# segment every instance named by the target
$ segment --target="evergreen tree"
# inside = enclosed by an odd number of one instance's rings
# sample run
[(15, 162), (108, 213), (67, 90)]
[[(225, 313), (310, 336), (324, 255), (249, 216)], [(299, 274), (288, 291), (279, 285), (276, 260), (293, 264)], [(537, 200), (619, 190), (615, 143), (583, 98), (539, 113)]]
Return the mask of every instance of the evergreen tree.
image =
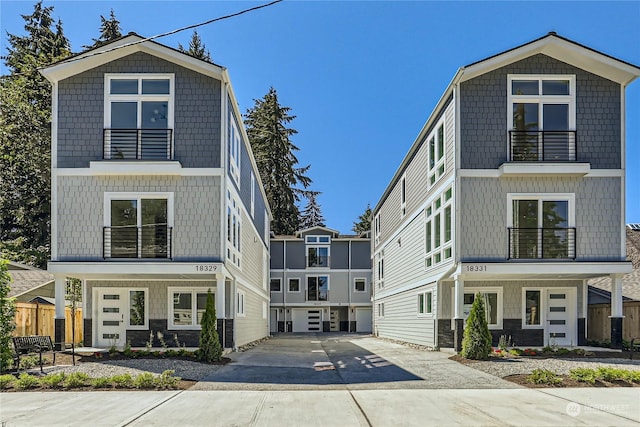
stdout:
[(8, 272), (7, 261), (0, 259), (0, 372), (4, 372), (8, 370), (13, 358), (11, 346), (11, 340), (12, 334), (15, 328), (15, 304), (14, 299), (9, 297), (11, 277)]
[(10, 74), (0, 79), (0, 177), (0, 253), (15, 260), (40, 267), (45, 267), (49, 251), (50, 200), (50, 154), (51, 86), (36, 69), (62, 59), (70, 54), (68, 39), (64, 36), (60, 20), (55, 25), (51, 15), (53, 7), (43, 7), (41, 0), (34, 7), (32, 15), (24, 15), (26, 36), (8, 34), (8, 54), (4, 59)]
[(300, 150), (291, 141), (291, 136), (295, 135), (297, 130), (285, 127), (296, 117), (289, 114), (291, 108), (280, 106), (276, 90), (272, 86), (262, 99), (254, 100), (255, 105), (246, 112), (246, 120), (247, 132), (267, 198), (274, 217), (271, 227), (274, 233), (290, 235), (299, 230), (300, 222), (300, 214), (296, 202), (300, 201), (301, 196), (305, 197), (308, 193), (305, 189), (312, 183), (311, 179), (305, 175), (310, 166), (298, 167), (298, 160), (293, 152)]
[(301, 228), (306, 229), (317, 226), (325, 227), (325, 220), (321, 212), (321, 208), (317, 201), (317, 196), (321, 193), (308, 191), (307, 194), (307, 198), (308, 202), (306, 207), (302, 214), (301, 219)]
[(109, 20), (101, 15), (100, 36), (98, 39), (92, 39), (94, 43), (92, 46), (82, 46), (85, 48), (89, 48), (98, 47), (109, 42), (119, 38), (122, 36), (121, 28), (120, 23), (115, 16), (114, 10), (111, 8)]
[(192, 37), (189, 44), (189, 48), (185, 49), (179, 42), (178, 49), (182, 52), (190, 55), (194, 57), (208, 62), (212, 62), (209, 50), (205, 46), (196, 30), (193, 31)]
[(488, 327), (482, 294), (478, 292), (475, 296), (470, 313), (466, 321), (463, 337), (461, 356), (470, 359), (486, 359), (491, 351), (492, 337)]
[(372, 212), (369, 203), (364, 213), (358, 217), (358, 221), (353, 223), (352, 231), (359, 234), (366, 232), (371, 230), (371, 218)]
[(207, 294), (206, 308), (201, 321), (201, 330), (199, 340), (199, 345), (198, 356), (199, 360), (209, 363), (215, 361), (220, 361), (222, 354), (222, 347), (219, 340), (219, 336), (217, 332), (217, 322), (215, 306), (213, 296), (209, 290)]

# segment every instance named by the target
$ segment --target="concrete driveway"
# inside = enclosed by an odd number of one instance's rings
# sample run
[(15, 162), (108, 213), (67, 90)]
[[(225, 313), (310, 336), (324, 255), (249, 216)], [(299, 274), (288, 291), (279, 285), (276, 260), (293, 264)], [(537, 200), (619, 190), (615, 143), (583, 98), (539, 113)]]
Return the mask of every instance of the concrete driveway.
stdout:
[(382, 389), (437, 389), (520, 388), (514, 384), (449, 360), (447, 353), (423, 351), (364, 335), (348, 334), (306, 334), (281, 334), (245, 352), (230, 354), (233, 362), (220, 369), (196, 385), (192, 390), (252, 390), (347, 389), (353, 390)]

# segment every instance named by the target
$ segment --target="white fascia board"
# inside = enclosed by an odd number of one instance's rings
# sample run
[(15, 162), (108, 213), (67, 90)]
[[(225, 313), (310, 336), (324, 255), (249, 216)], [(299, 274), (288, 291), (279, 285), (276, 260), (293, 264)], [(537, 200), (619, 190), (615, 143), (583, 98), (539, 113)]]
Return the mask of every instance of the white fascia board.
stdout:
[(499, 171), (499, 176), (535, 176), (546, 175), (569, 176), (585, 176), (591, 171), (590, 163), (552, 163), (530, 162), (510, 162), (501, 164)]
[(537, 54), (543, 54), (576, 67), (582, 69), (624, 85), (629, 83), (640, 75), (640, 68), (631, 65), (554, 36), (548, 36), (528, 44), (465, 67), (461, 81), (466, 81), (486, 73)]
[(66, 275), (86, 279), (103, 279), (107, 280), (113, 278), (137, 280), (152, 279), (163, 279), (167, 276), (198, 280), (215, 280), (217, 276), (223, 274), (223, 263), (216, 261), (188, 262), (148, 262), (88, 261), (86, 262), (49, 262), (47, 270), (53, 275)]
[(467, 280), (534, 280), (573, 279), (580, 280), (585, 278), (596, 277), (612, 274), (624, 274), (632, 272), (632, 263), (627, 261), (613, 262), (579, 262), (574, 261), (560, 262), (510, 262), (506, 263), (494, 262), (461, 262), (452, 276)]
[(178, 161), (148, 162), (90, 161), (90, 168), (59, 168), (52, 171), (52, 176), (106, 176), (110, 175), (125, 176), (141, 176), (145, 175), (164, 176), (222, 176), (225, 172), (220, 168), (183, 168)]
[(225, 68), (199, 60), (186, 54), (181, 53), (153, 41), (142, 41), (143, 37), (132, 35), (104, 46), (100, 49), (92, 50), (78, 56), (65, 60), (46, 68), (40, 69), (41, 74), (45, 76), (51, 82), (59, 81), (88, 70), (137, 52), (143, 52), (168, 61), (216, 79), (221, 80)]
[[(585, 174), (572, 171), (570, 167), (566, 169), (564, 163), (562, 167), (558, 167), (559, 171), (549, 170), (551, 171), (543, 172), (547, 168), (542, 168), (540, 172), (534, 173), (506, 173), (502, 172), (502, 166), (497, 169), (458, 169), (456, 172), (457, 176), (463, 178), (499, 178), (503, 176), (530, 176), (550, 174), (553, 175), (573, 175), (584, 176), (585, 178), (608, 177), (621, 177), (624, 175), (624, 171), (617, 169), (591, 169)], [(507, 172), (513, 172), (513, 170), (508, 169)], [(514, 166), (522, 168), (521, 166)], [(568, 172), (561, 172), (565, 170)]]

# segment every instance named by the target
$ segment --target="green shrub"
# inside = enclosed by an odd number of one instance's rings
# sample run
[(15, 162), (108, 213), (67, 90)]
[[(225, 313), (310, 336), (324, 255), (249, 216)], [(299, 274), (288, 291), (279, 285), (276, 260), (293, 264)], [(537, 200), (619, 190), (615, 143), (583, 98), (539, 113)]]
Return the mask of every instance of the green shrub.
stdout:
[(142, 389), (154, 388), (156, 383), (155, 376), (149, 372), (144, 372), (137, 375), (133, 380), (133, 385), (135, 388)]
[[(39, 363), (39, 357), (34, 355), (25, 355), (27, 356), (22, 356), (20, 359), (20, 368), (25, 369), (30, 369), (38, 365)], [(44, 364), (44, 360), (43, 358), (43, 362)]]
[(572, 351), (566, 348), (560, 348), (556, 350), (556, 354), (559, 355), (565, 355), (570, 353)]
[(13, 361), (12, 335), (15, 328), (15, 315), (16, 309), (15, 302), (15, 298), (9, 297), (10, 291), (10, 285), (12, 278), (8, 271), (8, 261), (3, 259), (0, 262), (0, 372), (5, 372)]
[(60, 388), (66, 376), (62, 371), (58, 373), (53, 373), (41, 378), (40, 381), (42, 386), (48, 388)]
[(640, 383), (640, 370), (628, 370), (625, 376), (625, 380), (631, 382), (636, 383)]
[[(210, 289), (207, 294), (206, 308), (202, 318), (200, 335), (199, 340), (199, 345), (198, 358), (202, 361), (207, 362), (220, 361), (222, 354), (222, 347), (219, 340), (219, 336), (217, 332), (217, 321), (214, 301)], [(489, 352), (490, 350), (490, 343), (489, 345)]]
[(158, 388), (165, 389), (171, 389), (176, 388), (181, 378), (174, 376), (175, 370), (165, 370), (155, 379), (155, 383)]
[(22, 373), (17, 380), (13, 382), (15, 388), (19, 390), (26, 390), (32, 388), (38, 387), (40, 384), (39, 378), (35, 376), (31, 375), (27, 373)]
[(523, 350), (522, 350), (518, 348), (513, 348), (509, 350), (509, 353), (519, 356), (523, 354)]
[(9, 374), (2, 374), (4, 375), (0, 375), (0, 390), (8, 388), (16, 379), (13, 375)]
[(550, 354), (554, 353), (554, 348), (550, 346), (546, 346), (542, 348), (542, 353), (546, 354)]
[(562, 378), (558, 376), (555, 372), (545, 369), (534, 369), (531, 373), (527, 378), (528, 381), (535, 384), (539, 384), (556, 385), (562, 383)]
[(470, 359), (486, 359), (491, 351), (492, 337), (488, 328), (482, 294), (477, 292), (470, 313), (467, 319), (463, 336), (461, 356)]
[(577, 369), (572, 369), (569, 373), (570, 378), (580, 382), (583, 382), (591, 384), (595, 384), (596, 380), (598, 379), (596, 373), (595, 369), (585, 368), (575, 368)]
[(82, 387), (89, 384), (91, 378), (87, 374), (80, 372), (75, 372), (66, 376), (66, 377), (63, 383), (63, 387), (68, 388), (77, 388)]
[(100, 377), (92, 379), (91, 384), (93, 387), (98, 388), (107, 388), (111, 387), (112, 383), (112, 378), (110, 377)]
[(123, 374), (115, 375), (111, 377), (111, 381), (115, 384), (116, 387), (121, 388), (129, 388), (131, 387), (133, 383), (133, 379), (129, 373), (127, 373)]
[(598, 378), (609, 382), (621, 380), (625, 380), (627, 370), (617, 368), (607, 367), (601, 367), (597, 369), (596, 376), (597, 374)]

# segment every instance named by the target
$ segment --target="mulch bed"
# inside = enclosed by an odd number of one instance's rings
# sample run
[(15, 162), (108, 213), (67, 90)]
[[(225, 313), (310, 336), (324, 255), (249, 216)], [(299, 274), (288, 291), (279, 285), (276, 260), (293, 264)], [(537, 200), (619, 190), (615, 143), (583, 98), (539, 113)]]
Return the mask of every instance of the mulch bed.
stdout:
[[(119, 353), (110, 354), (108, 353), (104, 353), (99, 356), (92, 354), (83, 353), (81, 354), (75, 354), (75, 364), (89, 362), (94, 362), (98, 363), (111, 360), (131, 360), (132, 358)], [(167, 359), (176, 360), (181, 360), (212, 365), (224, 365), (229, 363), (233, 360), (227, 357), (222, 357), (221, 361), (208, 363), (202, 362), (192, 357), (184, 356), (173, 356), (169, 357), (161, 355), (155, 356), (157, 355), (148, 354), (150, 355), (139, 355), (134, 359), (147, 360)], [(56, 353), (56, 365), (73, 365), (73, 359), (72, 354), (64, 352), (66, 353)], [(47, 360), (51, 363), (52, 358), (47, 355)]]

